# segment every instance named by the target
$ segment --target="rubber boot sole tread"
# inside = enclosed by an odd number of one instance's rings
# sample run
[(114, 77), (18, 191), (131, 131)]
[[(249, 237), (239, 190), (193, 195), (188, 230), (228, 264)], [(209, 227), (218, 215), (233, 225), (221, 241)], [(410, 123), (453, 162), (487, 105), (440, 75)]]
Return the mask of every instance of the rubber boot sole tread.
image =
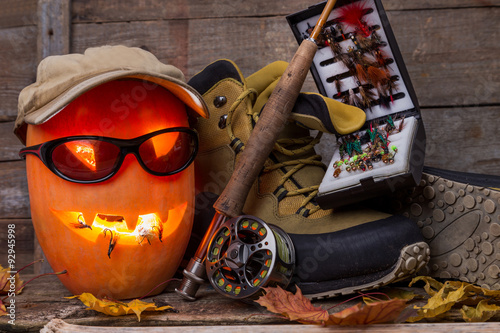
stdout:
[(415, 221), (430, 247), (431, 258), (428, 264), (419, 274), (446, 279), (457, 279), (476, 284), (489, 289), (500, 290), (500, 210), (496, 209), (500, 201), (500, 192), (492, 189), (470, 185), (424, 173), (420, 184), (407, 194), (399, 193), (399, 197), (396, 203), (398, 212)]

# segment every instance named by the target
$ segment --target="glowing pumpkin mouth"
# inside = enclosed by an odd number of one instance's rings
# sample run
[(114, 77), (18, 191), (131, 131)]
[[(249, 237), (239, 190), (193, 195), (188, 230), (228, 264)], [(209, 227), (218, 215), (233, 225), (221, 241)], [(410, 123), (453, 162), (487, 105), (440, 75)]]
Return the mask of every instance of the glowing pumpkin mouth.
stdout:
[(72, 211), (57, 211), (53, 210), (54, 214), (70, 228), (81, 236), (98, 243), (101, 233), (106, 239), (109, 235), (108, 257), (110, 257), (118, 242), (124, 245), (130, 245), (137, 244), (142, 245), (146, 242), (150, 245), (156, 242), (163, 243), (163, 239), (174, 232), (180, 224), (184, 216), (187, 206), (187, 202), (168, 211), (168, 214), (162, 219), (158, 213), (151, 213), (138, 215), (137, 222), (134, 230), (128, 229), (125, 219), (122, 215), (96, 213), (94, 219), (90, 224), (86, 222), (83, 213)]
[(101, 214), (97, 214), (92, 224), (92, 227), (97, 228), (103, 231), (108, 230), (111, 232), (118, 233), (121, 235), (135, 236), (138, 243), (142, 245), (142, 242), (146, 239), (150, 245), (151, 244), (151, 240), (157, 237), (161, 243), (162, 239), (163, 233), (163, 224), (158, 215), (154, 213), (149, 213), (151, 214), (139, 215), (136, 228), (131, 232), (126, 229), (124, 231), (125, 220), (123, 216)]

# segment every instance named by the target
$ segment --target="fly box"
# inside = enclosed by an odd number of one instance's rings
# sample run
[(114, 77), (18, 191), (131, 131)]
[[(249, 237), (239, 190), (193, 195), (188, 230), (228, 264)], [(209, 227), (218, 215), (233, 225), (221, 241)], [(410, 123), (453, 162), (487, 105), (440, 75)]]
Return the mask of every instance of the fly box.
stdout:
[[(311, 67), (311, 72), (320, 93), (325, 96), (359, 107), (366, 112), (366, 122), (360, 130), (346, 135), (337, 135), (336, 143), (330, 147), (334, 153), (322, 182), (316, 199), (319, 205), (325, 209), (338, 207), (374, 197), (400, 188), (414, 186), (420, 181), (424, 161), (425, 147), (425, 133), (416, 97), (408, 74), (385, 11), (380, 0), (369, 0), (355, 1), (339, 0), (331, 13), (318, 40), (318, 49)], [(325, 1), (300, 12), (287, 16), (288, 22), (299, 44), (308, 37), (326, 3)]]

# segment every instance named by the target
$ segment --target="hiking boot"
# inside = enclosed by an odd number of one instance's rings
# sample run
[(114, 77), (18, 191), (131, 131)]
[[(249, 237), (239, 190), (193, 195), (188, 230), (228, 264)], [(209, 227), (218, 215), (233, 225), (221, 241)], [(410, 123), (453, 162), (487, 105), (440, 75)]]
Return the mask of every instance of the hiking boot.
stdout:
[[(314, 200), (326, 168), (313, 148), (319, 141), (322, 131), (344, 134), (359, 129), (366, 119), (362, 111), (316, 94), (300, 94), (292, 112), (291, 121), (287, 123), (247, 197), (243, 210), (245, 214), (253, 215), (286, 231), (293, 241), (296, 254), (296, 283), (302, 290), (303, 294), (313, 298), (334, 296), (374, 288), (407, 277), (426, 264), (429, 252), (417, 226), (407, 218), (395, 216), (361, 207), (333, 210), (322, 210)], [(189, 84), (200, 92), (210, 109), (211, 119), (199, 119), (195, 127), (199, 133), (200, 141), (199, 152), (195, 161), (196, 173), (196, 210), (194, 232), (202, 235), (214, 214), (213, 204), (226, 185), (264, 105), (287, 65), (284, 61), (269, 65), (245, 79), (236, 65), (231, 60), (219, 60), (209, 65), (190, 80)], [(315, 138), (310, 136), (309, 128), (321, 130)]]
[(430, 247), (431, 255), (430, 262), (420, 273), (434, 277), (447, 279), (451, 278), (473, 283), (489, 289), (500, 290), (500, 211), (498, 207), (500, 203), (500, 177), (443, 170), (434, 168), (424, 167), (423, 178), (417, 187), (404, 191), (397, 192), (394, 196), (393, 207), (396, 212), (404, 214), (417, 224)]

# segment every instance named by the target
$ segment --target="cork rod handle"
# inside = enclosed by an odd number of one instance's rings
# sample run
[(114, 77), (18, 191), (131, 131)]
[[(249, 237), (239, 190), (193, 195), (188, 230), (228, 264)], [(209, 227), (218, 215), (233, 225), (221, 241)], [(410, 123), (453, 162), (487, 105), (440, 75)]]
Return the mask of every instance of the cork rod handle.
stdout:
[(228, 217), (234, 217), (240, 215), (250, 189), (271, 151), (289, 116), (299, 94), (317, 49), (315, 41), (335, 4), (336, 0), (329, 0), (326, 5), (309, 39), (303, 40), (266, 104), (255, 127), (252, 132), (232, 175), (226, 187), (214, 205), (216, 211)]
[(304, 40), (282, 76), (261, 113), (259, 120), (253, 130), (229, 181), (224, 190), (216, 202), (214, 207), (217, 211), (229, 217), (234, 217), (240, 215), (245, 201), (250, 189), (271, 151), (292, 110), (306, 76), (310, 68), (313, 57), (317, 49), (317, 45), (309, 40)]

